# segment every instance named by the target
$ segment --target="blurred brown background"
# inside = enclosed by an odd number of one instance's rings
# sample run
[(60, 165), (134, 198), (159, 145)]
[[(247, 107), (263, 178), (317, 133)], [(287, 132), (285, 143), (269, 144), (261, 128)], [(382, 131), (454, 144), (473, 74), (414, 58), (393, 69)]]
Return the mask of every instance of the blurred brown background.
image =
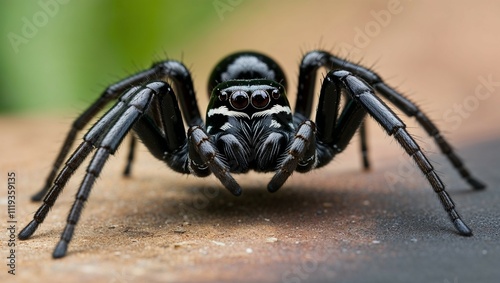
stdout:
[[(271, 175), (251, 174), (236, 177), (245, 190), (242, 197), (234, 198), (212, 177), (202, 179), (177, 175), (154, 159), (141, 146), (130, 180), (120, 177), (127, 150), (122, 150), (110, 159), (87, 204), (65, 259), (53, 261), (50, 256), (61, 232), (76, 189), (82, 178), (83, 168), (76, 173), (49, 215), (32, 239), (17, 243), (17, 275), (9, 276), (4, 265), (0, 274), (2, 282), (54, 281), (83, 282), (90, 280), (97, 282), (200, 282), (204, 281), (223, 282), (320, 282), (331, 281), (354, 282), (466, 282), (479, 278), (478, 282), (496, 282), (500, 275), (495, 265), (500, 257), (498, 228), (499, 224), (498, 164), (500, 83), (499, 56), (500, 3), (495, 1), (270, 1), (212, 1), (206, 16), (208, 27), (170, 47), (157, 46), (149, 57), (156, 61), (166, 53), (171, 58), (181, 58), (192, 70), (202, 110), (206, 104), (206, 82), (212, 67), (222, 57), (237, 50), (248, 49), (261, 51), (275, 58), (285, 70), (290, 85), (289, 96), (293, 104), (301, 55), (312, 48), (323, 48), (373, 68), (389, 83), (418, 103), (431, 117), (477, 176), (489, 183), (488, 191), (472, 194), (431, 141), (411, 118), (407, 125), (431, 156), (464, 218), (477, 232), (472, 239), (457, 236), (427, 182), (413, 167), (408, 167), (402, 149), (371, 120), (369, 124), (369, 144), (373, 170), (362, 174), (357, 141), (326, 168), (305, 175), (295, 174), (278, 193), (271, 195), (264, 189)], [(2, 184), (6, 184), (6, 172), (15, 171), (17, 176), (17, 228), (21, 228), (30, 221), (39, 204), (29, 202), (29, 196), (40, 188), (72, 120), (108, 84), (149, 64), (130, 59), (130, 66), (112, 66), (115, 71), (103, 74), (84, 91), (90, 97), (60, 108), (20, 115), (4, 114), (0, 119), (2, 134), (0, 145)], [(10, 54), (20, 65), (24, 55), (30, 58), (33, 69), (50, 63), (47, 58), (28, 52), (31, 47), (27, 42), (26, 53)], [(78, 10), (78, 2), (68, 2), (59, 12)], [(77, 72), (80, 66), (74, 66), (70, 59), (64, 63), (68, 73)], [(56, 85), (65, 81), (65, 77), (56, 76), (45, 84)], [(13, 81), (13, 85), (29, 84), (30, 69), (25, 69), (27, 81)], [(87, 59), (94, 68), (99, 69), (100, 61)], [(44, 38), (41, 29), (33, 41)], [(177, 11), (165, 11), (164, 18)], [(402, 182), (391, 182), (395, 175)], [(44, 93), (29, 94), (43, 97)], [(3, 206), (7, 198), (2, 194)]]

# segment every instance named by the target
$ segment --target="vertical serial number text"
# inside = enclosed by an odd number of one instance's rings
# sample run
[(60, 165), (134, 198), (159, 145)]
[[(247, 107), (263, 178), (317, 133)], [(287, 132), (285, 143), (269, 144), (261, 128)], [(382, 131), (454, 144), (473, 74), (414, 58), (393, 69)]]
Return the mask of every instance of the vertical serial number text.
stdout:
[(7, 229), (8, 233), (7, 248), (8, 251), (7, 256), (7, 261), (8, 273), (15, 276), (16, 268), (16, 223), (17, 225), (16, 216), (16, 172), (8, 172), (7, 175)]

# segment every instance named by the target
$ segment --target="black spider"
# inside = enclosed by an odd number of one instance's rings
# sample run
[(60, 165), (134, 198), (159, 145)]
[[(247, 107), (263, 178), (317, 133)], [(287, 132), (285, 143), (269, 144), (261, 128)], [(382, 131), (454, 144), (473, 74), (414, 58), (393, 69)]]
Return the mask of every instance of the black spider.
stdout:
[[(461, 219), (445, 187), (419, 146), (405, 129), (405, 125), (375, 93), (375, 91), (409, 116), (413, 116), (435, 141), (464, 179), (475, 189), (481, 189), (485, 186), (472, 176), (433, 123), (416, 105), (387, 85), (373, 71), (323, 51), (311, 51), (303, 57), (300, 67), (295, 113), (291, 111), (285, 92), (287, 85), (283, 71), (272, 59), (259, 53), (243, 52), (233, 54), (223, 59), (212, 72), (208, 86), (210, 97), (205, 123), (200, 115), (189, 70), (181, 62), (169, 60), (154, 64), (150, 69), (138, 73), (108, 87), (96, 101), (74, 122), (43, 189), (32, 198), (43, 202), (31, 221), (19, 234), (20, 239), (28, 239), (43, 221), (72, 174), (93, 150), (97, 149), (88, 167), (68, 217), (66, 226), (53, 253), (54, 258), (64, 257), (85, 202), (109, 155), (114, 153), (124, 138), (132, 129), (154, 156), (163, 161), (175, 171), (204, 177), (213, 173), (232, 194), (241, 195), (241, 189), (230, 173), (244, 173), (250, 170), (275, 173), (268, 185), (269, 192), (276, 192), (294, 171), (305, 172), (325, 165), (346, 148), (356, 131), (360, 129), (364, 168), (369, 168), (363, 120), (367, 112), (396, 140), (415, 161), (430, 183), (459, 233), (464, 236), (471, 236), (472, 232)], [(106, 105), (112, 100), (119, 100), (85, 135), (82, 142), (67, 161), (61, 172), (59, 169), (79, 131)], [(315, 122), (310, 120), (313, 104), (317, 71), (322, 66), (329, 70), (322, 82)], [(125, 174), (129, 174), (135, 142), (133, 137)], [(340, 107), (341, 95), (346, 102)], [(186, 134), (183, 121), (189, 126)], [(167, 82), (172, 82), (174, 89)]]

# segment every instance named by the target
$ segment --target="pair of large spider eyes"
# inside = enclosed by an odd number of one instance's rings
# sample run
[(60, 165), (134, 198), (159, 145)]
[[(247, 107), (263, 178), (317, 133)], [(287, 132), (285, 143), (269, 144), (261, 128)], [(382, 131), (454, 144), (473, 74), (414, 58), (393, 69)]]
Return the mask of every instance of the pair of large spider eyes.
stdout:
[(250, 104), (257, 109), (262, 109), (268, 106), (272, 97), (273, 99), (277, 99), (281, 96), (277, 89), (273, 89), (270, 96), (266, 90), (254, 90), (250, 96), (248, 92), (241, 90), (237, 90), (231, 93), (231, 95), (224, 91), (219, 94), (219, 98), (221, 101), (225, 101), (229, 99), (229, 101), (232, 107), (237, 110), (242, 110), (246, 108)]

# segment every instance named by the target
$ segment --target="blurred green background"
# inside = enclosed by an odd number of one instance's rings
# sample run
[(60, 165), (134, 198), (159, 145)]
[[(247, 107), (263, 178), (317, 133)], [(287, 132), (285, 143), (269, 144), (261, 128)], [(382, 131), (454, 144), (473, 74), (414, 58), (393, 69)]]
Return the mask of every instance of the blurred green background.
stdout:
[(58, 111), (69, 108), (82, 109), (82, 105), (87, 105), (110, 83), (122, 77), (149, 66), (152, 61), (163, 59), (172, 52), (177, 59), (189, 41), (210, 28), (211, 24), (221, 20), (212, 1), (172, 1), (150, 0), (146, 1), (94, 0), (87, 1), (55, 0), (21, 1), (3, 0), (0, 3), (0, 33), (2, 37), (0, 49), (0, 113), (15, 113)]
[[(276, 59), (283, 68), (288, 79), (290, 100), (293, 104), (299, 63), (302, 53), (315, 48), (322, 48), (354, 61), (370, 66), (377, 62), (375, 70), (391, 85), (401, 86), (402, 91), (415, 94), (415, 99), (435, 108), (437, 123), (442, 117), (441, 113), (461, 102), (474, 91), (478, 83), (478, 76), (498, 76), (498, 18), (500, 3), (494, 0), (482, 0), (481, 5), (468, 1), (446, 1), (442, 2), (373, 0), (354, 1), (344, 0), (333, 1), (327, 0), (306, 1), (292, 0), (186, 0), (182, 1), (162, 0), (129, 1), (109, 0), (34, 0), (30, 1), (0, 0), (0, 114), (29, 114), (73, 118), (95, 100), (106, 86), (128, 75), (149, 67), (152, 62), (169, 58), (182, 60), (192, 72), (202, 114), (206, 104), (206, 83), (212, 67), (225, 55), (238, 50), (249, 49), (263, 52)], [(380, 15), (388, 12), (392, 2), (399, 2), (398, 11), (380, 24)], [(365, 35), (364, 44), (356, 46), (361, 34)], [(483, 109), (474, 115), (490, 115)], [(491, 100), (480, 106), (495, 105)]]

